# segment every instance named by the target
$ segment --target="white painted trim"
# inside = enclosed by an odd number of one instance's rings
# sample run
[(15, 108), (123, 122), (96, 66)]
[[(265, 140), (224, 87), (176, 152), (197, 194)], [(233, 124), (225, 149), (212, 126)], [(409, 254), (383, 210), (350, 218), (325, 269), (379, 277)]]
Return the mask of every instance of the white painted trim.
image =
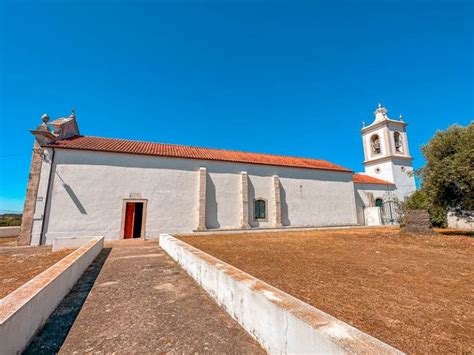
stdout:
[(124, 198), (122, 204), (122, 215), (121, 224), (120, 235), (120, 239), (124, 239), (125, 216), (126, 214), (126, 204), (129, 203), (143, 203), (142, 218), (142, 222), (140, 234), (140, 238), (145, 238), (146, 234), (146, 223), (147, 205), (148, 201), (149, 200), (145, 199)]
[(361, 331), (281, 291), (246, 273), (167, 234), (160, 234), (160, 246), (190, 274), (209, 294), (230, 315), (271, 354), (304, 353), (335, 354), (347, 353), (370, 354), (402, 354), (400, 351)]

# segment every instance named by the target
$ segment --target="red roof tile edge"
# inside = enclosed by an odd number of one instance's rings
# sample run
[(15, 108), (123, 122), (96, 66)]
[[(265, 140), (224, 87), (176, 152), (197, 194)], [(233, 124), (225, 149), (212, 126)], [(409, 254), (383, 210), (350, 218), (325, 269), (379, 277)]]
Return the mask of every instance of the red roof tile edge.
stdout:
[(394, 183), (363, 174), (354, 174), (353, 177), (353, 182), (357, 184), (374, 184), (391, 185), (395, 185)]
[(169, 144), (118, 139), (87, 136), (77, 136), (66, 139), (58, 140), (43, 146), (54, 148), (107, 152), (131, 154), (168, 157), (191, 159), (224, 161), (229, 162), (302, 168), (337, 171), (344, 172), (353, 172), (349, 169), (323, 160), (316, 159), (247, 152), (220, 149), (197, 147), (173, 144)]

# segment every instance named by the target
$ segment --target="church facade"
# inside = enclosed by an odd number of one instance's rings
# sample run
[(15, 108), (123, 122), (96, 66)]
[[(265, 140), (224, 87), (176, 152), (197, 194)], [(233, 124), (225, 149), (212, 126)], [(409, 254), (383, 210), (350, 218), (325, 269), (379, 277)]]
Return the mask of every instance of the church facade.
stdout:
[(75, 115), (49, 122), (49, 117), (43, 115), (43, 123), (33, 132), (35, 140), (19, 244), (26, 245), (52, 244), (54, 238), (61, 237), (102, 235), (109, 240), (125, 238), (153, 237), (161, 233), (184, 233), (214, 230), (236, 230), (258, 228), (288, 228), (365, 225), (367, 208), (374, 207), (389, 196), (397, 196), (400, 200), (415, 190), (404, 122), (389, 119), (385, 108), (379, 107), (375, 113), (375, 121), (369, 126), (362, 129), (365, 158), (365, 173), (357, 174), (347, 168), (322, 160), (155, 143), (85, 136), (80, 135)]

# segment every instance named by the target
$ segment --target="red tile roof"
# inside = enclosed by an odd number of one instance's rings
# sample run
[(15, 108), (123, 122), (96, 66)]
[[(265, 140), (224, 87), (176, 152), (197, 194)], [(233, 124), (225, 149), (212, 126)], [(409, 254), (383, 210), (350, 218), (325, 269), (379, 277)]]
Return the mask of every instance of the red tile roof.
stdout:
[(354, 174), (353, 177), (353, 182), (357, 184), (376, 184), (391, 185), (395, 185), (394, 183), (384, 180), (376, 178), (363, 174)]
[(68, 139), (58, 140), (46, 146), (57, 148), (121, 153), (181, 158), (225, 161), (230, 162), (292, 167), (350, 172), (352, 171), (343, 167), (323, 160), (266, 154), (255, 153), (197, 147), (169, 144), (136, 141), (86, 136), (77, 136)]

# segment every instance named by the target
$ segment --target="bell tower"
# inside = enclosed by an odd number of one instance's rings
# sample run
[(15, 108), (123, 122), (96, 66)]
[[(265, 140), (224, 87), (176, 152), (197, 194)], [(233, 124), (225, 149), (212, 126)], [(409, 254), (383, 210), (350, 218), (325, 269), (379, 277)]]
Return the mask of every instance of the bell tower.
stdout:
[(374, 177), (392, 182), (396, 185), (396, 194), (399, 200), (403, 201), (408, 196), (416, 190), (415, 180), (412, 174), (413, 170), (411, 157), (409, 151), (406, 129), (407, 123), (403, 121), (402, 114), (397, 121), (388, 117), (388, 110), (379, 103), (377, 108), (374, 113), (375, 117), (374, 121), (369, 125), (363, 127), (361, 131), (364, 151), (364, 166), (366, 174)]

